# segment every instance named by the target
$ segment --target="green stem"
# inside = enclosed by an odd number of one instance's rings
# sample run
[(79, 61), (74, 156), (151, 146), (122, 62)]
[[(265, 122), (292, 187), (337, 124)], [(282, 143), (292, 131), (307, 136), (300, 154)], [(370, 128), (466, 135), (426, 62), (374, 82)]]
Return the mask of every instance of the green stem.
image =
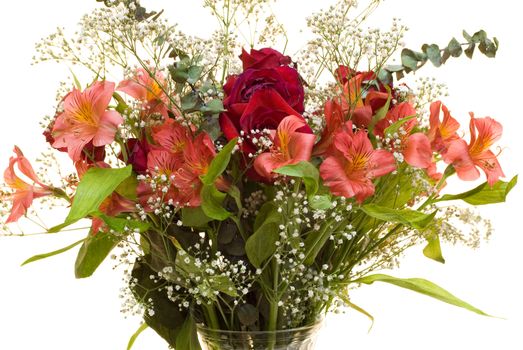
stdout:
[[(280, 297), (278, 292), (279, 282), (279, 271), (280, 267), (278, 262), (273, 258), (272, 262), (273, 278), (273, 295), (270, 302), (269, 319), (267, 330), (268, 331), (272, 332), (276, 331), (278, 319), (278, 305)], [(269, 339), (268, 350), (273, 350), (275, 346), (276, 342), (276, 337), (275, 333), (271, 333)]]
[(207, 318), (208, 325), (210, 329), (218, 330), (220, 329), (220, 325), (216, 312), (214, 305), (214, 304), (210, 303), (212, 304), (205, 304), (204, 308)]

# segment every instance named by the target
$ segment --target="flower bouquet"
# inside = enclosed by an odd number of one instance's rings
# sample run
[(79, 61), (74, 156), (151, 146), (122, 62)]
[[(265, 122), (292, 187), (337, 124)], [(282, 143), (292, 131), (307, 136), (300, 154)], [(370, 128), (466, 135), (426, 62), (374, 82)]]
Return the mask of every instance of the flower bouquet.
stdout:
[[(34, 219), (34, 200), (44, 207), (56, 202), (70, 207), (63, 224), (44, 229), (50, 234), (69, 229), (81, 220), (89, 220), (90, 229), (85, 238), (62, 249), (32, 257), (25, 264), (80, 246), (74, 269), (78, 278), (88, 277), (109, 257), (124, 267), (128, 290), (125, 311), (142, 315), (145, 321), (128, 345), (147, 327), (151, 327), (175, 349), (313, 349), (315, 334), (325, 313), (349, 307), (373, 318), (350, 297), (350, 288), (379, 281), (409, 289), (486, 316), (485, 313), (425, 279), (400, 279), (376, 271), (393, 268), (406, 248), (422, 245), (425, 257), (444, 263), (440, 242), (471, 242), (461, 224), (476, 226), (489, 223), (465, 218), (475, 215), (470, 208), (449, 204), (457, 200), (474, 206), (502, 202), (518, 180), (499, 180), (505, 177), (492, 146), (502, 135), (502, 126), (492, 118), (470, 116), (468, 137), (463, 137), (460, 124), (437, 97), (442, 87), (421, 79), (417, 93), (402, 80), (429, 62), (437, 67), (464, 53), (471, 58), (476, 48), (487, 57), (495, 57), (499, 42), (481, 30), (472, 35), (464, 32), (464, 44), (453, 38), (447, 46), (425, 45), (418, 51), (400, 47), (405, 27), (395, 20), (390, 31), (360, 29), (379, 0), (362, 9), (345, 0), (308, 18), (308, 24), (314, 36), (302, 53), (291, 56), (268, 46), (286, 36), (275, 16), (266, 14), (267, 1), (203, 1), (221, 25), (211, 40), (187, 36), (163, 19), (162, 12), (150, 12), (136, 0), (106, 0), (101, 7), (81, 19), (79, 31), (71, 38), (61, 30), (38, 43), (36, 61), (72, 62), (88, 79), (73, 74), (73, 83), (61, 85), (55, 114), (43, 121), (45, 138), (54, 152), (65, 153), (75, 167), (67, 175), (60, 172), (53, 152), (43, 154), (44, 171), (38, 173), (17, 146), (4, 174), (6, 187), (1, 196), (6, 233), (16, 234), (12, 222)], [(477, 180), (484, 172), (487, 182), (458, 194), (443, 194), (447, 180), (454, 176), (464, 181)], [(394, 65), (388, 63), (399, 52), (402, 63)], [(251, 30), (262, 18), (266, 26), (261, 30)], [(239, 40), (238, 33), (251, 33), (246, 43)]]

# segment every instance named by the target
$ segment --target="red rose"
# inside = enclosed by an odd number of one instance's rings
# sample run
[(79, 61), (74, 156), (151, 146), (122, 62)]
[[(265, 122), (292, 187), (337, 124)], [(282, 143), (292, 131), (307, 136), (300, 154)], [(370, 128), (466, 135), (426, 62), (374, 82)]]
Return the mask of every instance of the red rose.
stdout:
[(250, 68), (259, 69), (269, 68), (273, 68), (284, 65), (288, 65), (292, 62), (289, 56), (285, 56), (279, 52), (273, 49), (269, 48), (264, 48), (259, 50), (251, 49), (250, 54), (243, 49), (240, 58), (243, 64), (243, 69), (244, 71)]
[[(150, 148), (146, 141), (141, 141), (135, 138), (131, 138), (126, 141), (126, 146), (128, 153), (127, 165), (128, 164), (132, 165), (133, 171), (139, 174), (144, 174), (147, 170), (147, 156), (149, 152)], [(123, 160), (122, 156), (118, 157)]]
[[(304, 112), (304, 90), (296, 70), (286, 66), (282, 66), (271, 69), (249, 69), (243, 73), (237, 76), (231, 76), (223, 87), (227, 97), (224, 100), (224, 106), (228, 112), (223, 112), (220, 120), (221, 124), (228, 123), (223, 119), (228, 119), (238, 129), (240, 128), (239, 121), (248, 103), (255, 92), (261, 89), (272, 89), (278, 93), (286, 102), (292, 108), (300, 114)], [(227, 134), (226, 137), (230, 138)]]
[[(251, 138), (246, 138), (243, 146), (246, 153), (254, 153), (257, 148), (251, 141), (252, 136), (251, 130), (257, 130), (261, 131), (265, 129), (276, 130), (282, 120), (289, 115), (295, 115), (304, 118), (295, 110), (273, 89), (266, 88), (258, 90), (254, 93), (246, 107), (239, 121), (240, 129), (247, 135), (251, 136)], [(306, 133), (312, 133), (312, 129), (307, 125), (296, 131)]]

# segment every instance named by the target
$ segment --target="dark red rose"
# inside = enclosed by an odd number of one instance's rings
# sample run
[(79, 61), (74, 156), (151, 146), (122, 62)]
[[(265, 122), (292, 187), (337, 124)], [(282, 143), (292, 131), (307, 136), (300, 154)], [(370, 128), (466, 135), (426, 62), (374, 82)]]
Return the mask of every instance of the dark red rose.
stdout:
[(240, 58), (243, 64), (243, 69), (244, 71), (250, 68), (259, 69), (269, 68), (273, 68), (284, 65), (289, 65), (292, 61), (290, 57), (286, 56), (275, 50), (270, 48), (263, 48), (259, 50), (251, 49), (249, 54), (243, 48), (241, 53)]
[(231, 76), (223, 87), (226, 94), (224, 101), (224, 106), (228, 112), (223, 113), (224, 118), (228, 118), (239, 130), (239, 120), (252, 96), (257, 91), (261, 89), (272, 89), (278, 93), (294, 110), (300, 114), (304, 112), (304, 90), (299, 77), (298, 72), (294, 69), (286, 66), (282, 66), (271, 69), (249, 69), (243, 73), (237, 76)]
[[(240, 130), (244, 131), (245, 135), (252, 135), (251, 131), (256, 130), (262, 131), (265, 129), (276, 130), (282, 120), (289, 115), (295, 115), (304, 118), (295, 110), (273, 89), (259, 89), (254, 93), (246, 107), (240, 119)], [(257, 147), (247, 138), (244, 143), (244, 152), (248, 152), (252, 153)], [(296, 131), (306, 133), (312, 133), (312, 129), (307, 125)]]
[[(131, 138), (126, 141), (126, 146), (128, 154), (127, 164), (131, 164), (134, 171), (139, 174), (144, 174), (147, 170), (147, 156), (149, 152), (150, 148), (146, 141), (141, 141), (135, 138)], [(119, 158), (123, 160), (121, 154)]]

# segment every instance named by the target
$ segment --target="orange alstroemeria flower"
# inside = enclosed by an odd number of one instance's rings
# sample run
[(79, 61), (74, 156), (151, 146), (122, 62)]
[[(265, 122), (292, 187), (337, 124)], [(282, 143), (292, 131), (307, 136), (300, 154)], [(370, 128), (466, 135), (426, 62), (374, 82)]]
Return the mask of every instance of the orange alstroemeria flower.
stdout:
[[(432, 161), (432, 152), (429, 138), (422, 132), (411, 133), (418, 124), (416, 117), (406, 121), (402, 126), (397, 136), (399, 140), (399, 144), (394, 143), (395, 139), (391, 139), (391, 145), (393, 149), (402, 153), (406, 162), (411, 166), (424, 169), (431, 167)], [(383, 138), (388, 136), (384, 135), (386, 128), (392, 124), (408, 117), (416, 116), (417, 113), (414, 107), (408, 102), (403, 102), (394, 106), (387, 114), (385, 118), (378, 122), (374, 130), (376, 134)]]
[[(446, 106), (441, 103), (441, 101), (436, 101), (431, 104), (430, 109), (430, 129), (428, 133), (428, 137), (433, 150), (439, 153), (444, 154), (446, 151), (449, 144), (454, 141), (460, 139), (459, 135), (457, 133), (460, 126), (459, 122), (451, 116), (449, 111)], [(440, 110), (443, 110), (443, 119), (440, 121)]]
[(458, 139), (450, 143), (447, 151), (443, 156), (446, 163), (453, 165), (459, 178), (468, 181), (476, 180), (481, 175), (477, 167), (481, 168), (485, 173), (490, 186), (497, 182), (500, 177), (505, 177), (495, 154), (489, 148), (502, 136), (502, 125), (490, 117), (480, 118), (475, 118), (471, 111), (470, 129), (471, 137), (469, 145), (462, 139)]
[(154, 74), (154, 78), (143, 68), (139, 68), (132, 78), (122, 81), (118, 85), (117, 90), (121, 91), (134, 98), (142, 102), (146, 115), (157, 113), (162, 115), (167, 118), (169, 114), (167, 114), (169, 102), (169, 98), (164, 91), (167, 85), (166, 80), (162, 72), (158, 71)]
[[(138, 187), (138, 196), (143, 207), (148, 211), (153, 210), (158, 198), (164, 203), (170, 203), (177, 206), (197, 206), (201, 204), (200, 192), (203, 185), (199, 176), (205, 175), (212, 160), (216, 154), (213, 142), (209, 135), (204, 132), (199, 133), (195, 138), (188, 129), (172, 119), (168, 119), (161, 125), (153, 128), (151, 136), (153, 143), (147, 157), (147, 170), (153, 178), (160, 179), (161, 183), (154, 186), (142, 181)], [(221, 189), (222, 178), (216, 183)]]
[[(13, 203), (10, 215), (7, 219), (6, 223), (15, 222), (26, 213), (28, 209), (31, 205), (34, 199), (52, 194), (53, 192), (53, 187), (43, 184), (37, 176), (28, 160), (24, 156), (21, 150), (15, 146), (14, 151), (17, 157), (11, 157), (10, 159), (8, 168), (4, 171), (4, 180), (9, 187), (14, 190), (14, 193), (8, 194), (6, 199), (14, 201)], [(19, 177), (17, 175), (15, 171), (15, 164), (21, 173), (34, 182), (34, 185), (29, 184)]]
[(355, 132), (352, 129), (352, 122), (350, 121), (345, 124), (344, 130), (337, 133), (334, 139), (334, 150), (333, 154), (327, 157), (320, 166), (320, 173), (325, 185), (329, 187), (332, 194), (349, 198), (355, 197), (358, 202), (362, 202), (374, 193), (375, 189), (372, 179), (382, 176), (395, 170), (396, 169), (394, 156), (389, 152), (385, 150), (374, 150), (366, 132), (362, 130)]
[(57, 116), (53, 127), (52, 134), (54, 141), (52, 146), (55, 148), (66, 148), (73, 161), (77, 161), (81, 159), (82, 152), (85, 146), (92, 141), (93, 146), (97, 147), (104, 146), (113, 142), (119, 125), (123, 122), (123, 118), (118, 112), (106, 110), (114, 92), (114, 83), (104, 81), (95, 83), (82, 92), (76, 89), (67, 95), (64, 101), (64, 112)]
[(307, 125), (303, 118), (293, 115), (289, 115), (282, 120), (276, 131), (271, 131), (271, 140), (273, 144), (270, 151), (261, 154), (254, 160), (254, 167), (257, 173), (263, 177), (269, 180), (273, 179), (275, 175), (272, 171), (286, 165), (296, 164), (302, 161), (307, 161), (310, 159), (316, 136), (312, 134), (299, 132), (297, 131)]

